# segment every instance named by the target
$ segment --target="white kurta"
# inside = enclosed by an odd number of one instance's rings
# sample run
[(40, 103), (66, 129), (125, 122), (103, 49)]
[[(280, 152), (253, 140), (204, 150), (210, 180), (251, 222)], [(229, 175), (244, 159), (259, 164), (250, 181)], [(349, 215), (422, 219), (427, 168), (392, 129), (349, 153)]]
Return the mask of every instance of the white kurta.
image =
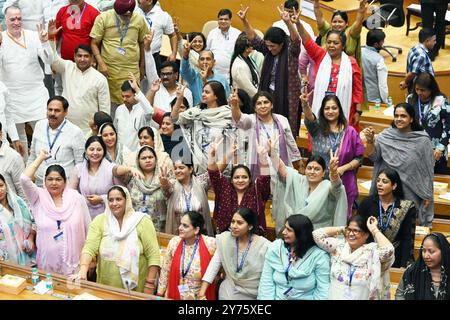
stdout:
[(118, 141), (132, 151), (136, 151), (139, 147), (138, 131), (141, 127), (150, 125), (153, 113), (153, 109), (145, 96), (141, 91), (135, 96), (138, 103), (133, 106), (130, 112), (124, 103), (118, 107), (116, 111), (114, 123), (118, 133)]
[(12, 119), (12, 116), (7, 109), (9, 93), (7, 87), (0, 81), (0, 122), (2, 125), (2, 133), (3, 131), (2, 140), (3, 142), (7, 142), (7, 134), (9, 135), (12, 141), (16, 141), (20, 139), (19, 138), (15, 125)]
[(63, 91), (62, 95), (69, 101), (69, 111), (67, 117), (71, 122), (77, 126), (86, 134), (91, 131), (88, 123), (97, 111), (103, 111), (110, 114), (110, 98), (107, 80), (100, 72), (91, 67), (83, 72), (79, 69), (73, 61), (61, 59), (58, 55), (55, 54), (55, 61), (52, 67), (57, 73), (61, 75), (63, 87)]
[(0, 68), (1, 72), (0, 77), (9, 90), (9, 104), (7, 108), (16, 124), (43, 119), (46, 117), (46, 105), (49, 95), (47, 90), (44, 85), (44, 74), (37, 57), (41, 57), (44, 63), (52, 64), (53, 60), (53, 54), (49, 42), (41, 44), (37, 31), (23, 30), (24, 38), (21, 43), (25, 40), (25, 47), (21, 46), (10, 38), (6, 31), (2, 32), (3, 40), (0, 49)]

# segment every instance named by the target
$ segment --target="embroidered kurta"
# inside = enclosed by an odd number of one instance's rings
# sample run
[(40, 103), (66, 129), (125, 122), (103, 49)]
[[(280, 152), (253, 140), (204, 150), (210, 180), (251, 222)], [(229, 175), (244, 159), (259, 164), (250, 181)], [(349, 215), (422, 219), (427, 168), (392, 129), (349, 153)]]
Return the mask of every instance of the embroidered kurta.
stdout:
[[(199, 250), (197, 248), (192, 263), (186, 275), (185, 279), (186, 283), (189, 287), (189, 292), (180, 294), (180, 298), (183, 300), (196, 298), (201, 288), (202, 280)], [(158, 291), (165, 291), (167, 297), (168, 278), (171, 277), (170, 270), (174, 254), (179, 244), (182, 240), (179, 236), (175, 236), (170, 240), (165, 252), (158, 284)], [(216, 249), (216, 238), (202, 235), (209, 253), (212, 257)], [(184, 268), (186, 270), (192, 255), (195, 245), (186, 245), (186, 249), (184, 257)], [(180, 282), (182, 281), (181, 270), (180, 271)], [(179, 264), (183, 267), (183, 261)]]

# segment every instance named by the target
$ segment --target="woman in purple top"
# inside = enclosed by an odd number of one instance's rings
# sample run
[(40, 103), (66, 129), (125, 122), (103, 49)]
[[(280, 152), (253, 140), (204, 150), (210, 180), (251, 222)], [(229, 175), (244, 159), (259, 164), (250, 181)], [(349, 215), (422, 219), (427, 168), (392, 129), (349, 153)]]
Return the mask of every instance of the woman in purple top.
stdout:
[[(321, 107), (319, 111), (319, 120), (315, 116), (308, 101), (311, 93), (306, 92), (301, 95), (301, 100), (305, 116), (305, 124), (311, 137), (312, 149), (312, 154), (321, 156), (325, 159), (328, 169), (329, 165), (329, 153), (331, 148), (335, 153), (338, 148), (339, 162), (338, 173), (346, 190), (348, 206), (348, 220), (352, 215), (352, 206), (358, 194), (356, 170), (361, 164), (364, 153), (364, 146), (360, 137), (356, 130), (347, 123), (339, 98), (335, 95), (326, 95), (322, 101)], [(328, 171), (325, 175), (328, 176)]]

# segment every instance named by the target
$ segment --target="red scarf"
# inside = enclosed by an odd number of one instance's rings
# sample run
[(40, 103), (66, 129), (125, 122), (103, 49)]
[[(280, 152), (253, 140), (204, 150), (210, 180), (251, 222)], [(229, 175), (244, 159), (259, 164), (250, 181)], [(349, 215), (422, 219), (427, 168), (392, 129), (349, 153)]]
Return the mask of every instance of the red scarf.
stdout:
[[(184, 240), (181, 240), (178, 245), (174, 253), (170, 269), (168, 283), (168, 299), (180, 300), (180, 296), (178, 286), (180, 283), (181, 273), (180, 268), (182, 252), (183, 244)], [(201, 276), (202, 278), (205, 273), (211, 258), (211, 256), (206, 246), (202, 236), (200, 236), (199, 245), (198, 249), (200, 254)], [(211, 284), (208, 288), (205, 295), (206, 295), (207, 300), (216, 300), (216, 289), (214, 284)]]

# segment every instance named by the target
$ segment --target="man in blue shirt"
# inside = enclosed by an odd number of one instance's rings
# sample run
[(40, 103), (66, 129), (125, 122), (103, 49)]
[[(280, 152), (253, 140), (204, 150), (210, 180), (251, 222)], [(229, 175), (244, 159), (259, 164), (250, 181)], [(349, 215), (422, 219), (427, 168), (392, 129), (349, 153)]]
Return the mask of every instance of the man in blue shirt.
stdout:
[(184, 47), (180, 73), (181, 77), (188, 83), (189, 88), (192, 92), (194, 106), (198, 105), (201, 101), (203, 87), (208, 81), (215, 80), (220, 82), (224, 87), (227, 98), (231, 93), (230, 86), (225, 76), (213, 71), (215, 63), (214, 54), (208, 50), (201, 51), (199, 55), (198, 65), (199, 71), (189, 64), (189, 57), (190, 43), (186, 43)]
[(403, 90), (408, 88), (408, 92), (411, 93), (413, 88), (413, 83), (416, 75), (422, 72), (427, 72), (434, 76), (434, 71), (431, 60), (429, 56), (428, 52), (433, 49), (436, 42), (436, 36), (433, 30), (428, 28), (423, 28), (419, 33), (419, 44), (414, 47), (410, 49), (407, 59), (407, 66), (406, 75), (403, 81), (400, 82), (400, 88)]

